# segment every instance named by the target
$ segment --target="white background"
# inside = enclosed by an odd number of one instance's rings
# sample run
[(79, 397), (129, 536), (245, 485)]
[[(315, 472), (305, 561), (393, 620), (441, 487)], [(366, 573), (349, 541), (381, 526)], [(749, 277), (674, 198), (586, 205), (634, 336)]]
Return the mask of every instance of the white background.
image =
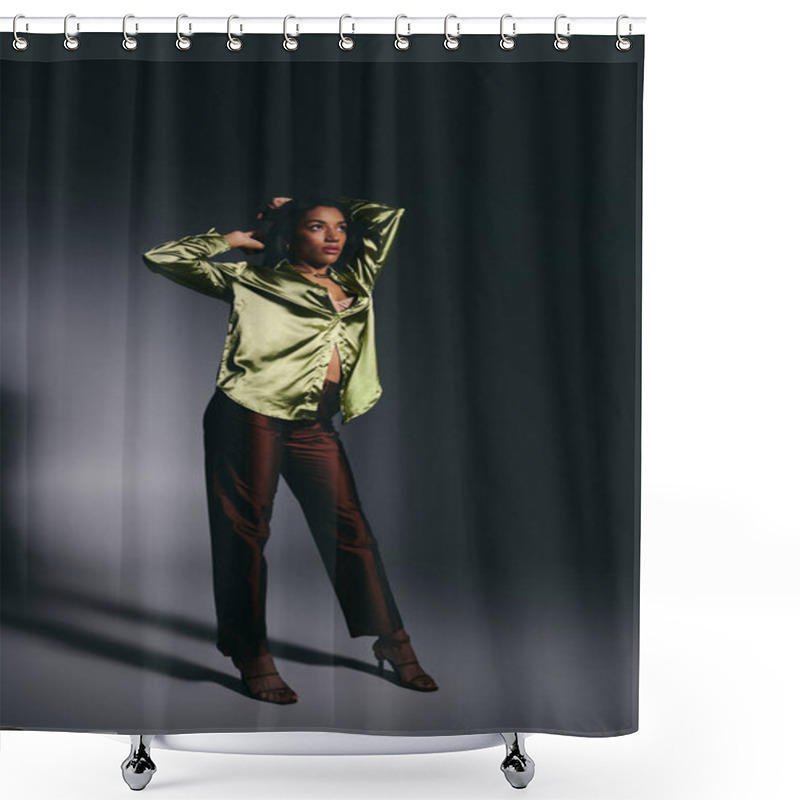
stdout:
[[(327, 16), (484, 16), (646, 16), (645, 74), (641, 622), (640, 731), (610, 740), (535, 734), (526, 742), (538, 771), (526, 794), (544, 800), (693, 800), (798, 797), (800, 780), (793, 767), (800, 743), (797, 641), (800, 594), (797, 587), (800, 396), (798, 389), (798, 230), (797, 5), (760, 4), (749, 10), (732, 3), (648, 2), (495, 5), (485, 1), (389, 3), (384, 0), (348, 0), (346, 5), (296, 0), (282, 5), (235, 0), (158, 1), (85, 0), (81, 3), (29, 0), (2, 15), (159, 16)], [(500, 747), (473, 752), (408, 756), (293, 757), (215, 755), (153, 750), (158, 771), (145, 793), (171, 799), (238, 798), (382, 800), (509, 797), (512, 792), (498, 768), (505, 751)], [(3, 732), (0, 736), (0, 793), (6, 800), (50, 798), (91, 800), (130, 796), (119, 771), (128, 746), (96, 734)]]

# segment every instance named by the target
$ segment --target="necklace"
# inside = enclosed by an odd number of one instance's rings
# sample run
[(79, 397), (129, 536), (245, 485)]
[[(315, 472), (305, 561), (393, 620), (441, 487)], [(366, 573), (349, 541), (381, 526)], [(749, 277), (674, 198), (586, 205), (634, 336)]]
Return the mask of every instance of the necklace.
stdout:
[(321, 277), (326, 278), (330, 277), (331, 271), (329, 267), (326, 272), (322, 273), (317, 273), (313, 271), (313, 269), (307, 272), (302, 270), (298, 269), (292, 265), (294, 270), (305, 276), (310, 275), (317, 277)]

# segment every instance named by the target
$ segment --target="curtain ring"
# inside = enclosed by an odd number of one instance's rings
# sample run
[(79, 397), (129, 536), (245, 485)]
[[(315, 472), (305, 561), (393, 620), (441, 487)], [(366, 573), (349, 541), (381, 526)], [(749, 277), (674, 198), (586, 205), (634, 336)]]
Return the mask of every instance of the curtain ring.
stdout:
[[(340, 17), (339, 24), (339, 36), (340, 34), (339, 47), (343, 50), (352, 50), (355, 44), (354, 39), (343, 35), (342, 26), (343, 21), (346, 17), (353, 18), (348, 14), (344, 14)], [(352, 28), (351, 33), (355, 33), (355, 23), (352, 23)]]
[[(21, 18), (25, 18), (25, 16), (21, 14), (17, 14), (13, 19), (12, 27), (13, 37), (13, 48), (18, 51), (26, 50), (29, 44), (27, 39), (18, 35), (17, 30), (17, 20)], [(28, 23), (25, 23), (26, 31), (28, 30)]]
[[(227, 48), (232, 52), (241, 50), (243, 46), (242, 39), (232, 36), (231, 31), (231, 20), (240, 18), (236, 15), (232, 15), (228, 17), (227, 26), (227, 32), (228, 40), (226, 44)], [(240, 32), (242, 31), (242, 27), (240, 24)]]
[[(299, 45), (298, 40), (289, 36), (287, 32), (287, 23), (289, 19), (297, 19), (292, 15), (288, 15), (284, 17), (284, 23), (283, 28), (284, 38), (283, 47), (288, 51), (293, 51), (297, 49)], [(296, 34), (299, 34), (299, 23), (296, 23)]]
[[(182, 35), (180, 31), (180, 19), (188, 17), (188, 14), (179, 14), (176, 20), (176, 35), (177, 33), (176, 47), (181, 50), (188, 50), (191, 46), (191, 39), (188, 38)], [(191, 32), (192, 28), (191, 21), (189, 24), (189, 31)]]
[[(122, 26), (123, 39), (121, 44), (123, 48), (129, 51), (137, 49), (138, 41), (135, 37), (128, 36), (126, 27), (128, 18), (135, 18), (133, 14), (126, 14), (123, 19)], [(138, 33), (138, 23), (135, 23), (135, 28)]]
[[(630, 18), (626, 15), (620, 15), (617, 19), (616, 30), (617, 40), (615, 44), (616, 48), (620, 51), (627, 51), (631, 49), (632, 44), (630, 39), (622, 37), (620, 34), (620, 20)], [(629, 36), (632, 32), (632, 25), (628, 23), (628, 29)]]
[[(67, 14), (64, 19), (64, 34), (65, 38), (63, 44), (66, 50), (76, 50), (79, 46), (79, 42), (78, 38), (70, 36), (68, 32), (68, 20), (77, 16), (74, 14)], [(76, 29), (79, 33), (80, 28), (78, 23), (76, 23)]]
[[(559, 19), (568, 17), (564, 14), (560, 14), (555, 17), (554, 30), (555, 36), (554, 47), (560, 51), (564, 51), (568, 49), (570, 45), (569, 39), (566, 38), (559, 35), (558, 30), (558, 23)], [(568, 21), (567, 26), (567, 36), (570, 36), (570, 24)]]
[(503, 15), (500, 20), (500, 40), (499, 45), (502, 49), (507, 50), (514, 49), (516, 41), (513, 37), (516, 36), (516, 23), (512, 22), (512, 34), (509, 36), (504, 33), (504, 23), (505, 19), (514, 16), (508, 13)]
[(456, 36), (451, 36), (447, 30), (447, 23), (450, 18), (457, 18), (457, 15), (451, 13), (446, 16), (444, 22), (444, 32), (445, 38), (443, 44), (446, 49), (450, 50), (454, 50), (458, 48), (460, 43), (458, 37), (460, 34), (460, 22), (457, 21), (456, 28)]
[[(410, 46), (410, 41), (407, 37), (400, 36), (398, 29), (399, 18), (404, 18), (408, 19), (407, 15), (402, 14), (395, 16), (395, 39), (394, 46), (399, 50), (407, 50)], [(407, 23), (408, 30), (406, 36), (410, 36), (411, 32), (410, 23)]]

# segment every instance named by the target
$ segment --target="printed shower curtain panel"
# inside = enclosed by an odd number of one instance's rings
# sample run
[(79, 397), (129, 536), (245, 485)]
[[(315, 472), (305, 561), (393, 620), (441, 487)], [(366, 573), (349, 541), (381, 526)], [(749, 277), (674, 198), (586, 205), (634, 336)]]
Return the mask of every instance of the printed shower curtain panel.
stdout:
[(171, 34), (147, 34), (135, 51), (125, 51), (116, 34), (88, 34), (69, 52), (58, 36), (36, 37), (24, 53), (2, 40), (2, 601), (0, 725), (7, 729), (160, 733), (307, 730), (426, 736), (511, 731), (610, 736), (637, 730), (639, 554), (642, 36), (624, 53), (611, 36), (576, 37), (566, 52), (555, 49), (552, 36), (520, 36), (514, 50), (502, 50), (495, 35), (469, 35), (451, 52), (437, 36), (416, 36), (407, 51), (397, 51), (390, 35), (363, 35), (345, 52), (334, 35), (304, 36), (293, 53), (274, 35), (249, 36), (240, 52), (228, 51), (224, 33), (195, 36), (191, 49), (179, 51)]

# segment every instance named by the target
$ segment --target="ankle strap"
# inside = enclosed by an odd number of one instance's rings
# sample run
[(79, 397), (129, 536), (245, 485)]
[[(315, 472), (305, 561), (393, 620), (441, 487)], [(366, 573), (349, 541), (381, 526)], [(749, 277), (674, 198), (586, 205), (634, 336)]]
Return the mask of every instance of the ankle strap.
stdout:
[(402, 644), (410, 642), (410, 636), (403, 630), (399, 630), (387, 636), (382, 636), (380, 640), (381, 644), (385, 645)]

